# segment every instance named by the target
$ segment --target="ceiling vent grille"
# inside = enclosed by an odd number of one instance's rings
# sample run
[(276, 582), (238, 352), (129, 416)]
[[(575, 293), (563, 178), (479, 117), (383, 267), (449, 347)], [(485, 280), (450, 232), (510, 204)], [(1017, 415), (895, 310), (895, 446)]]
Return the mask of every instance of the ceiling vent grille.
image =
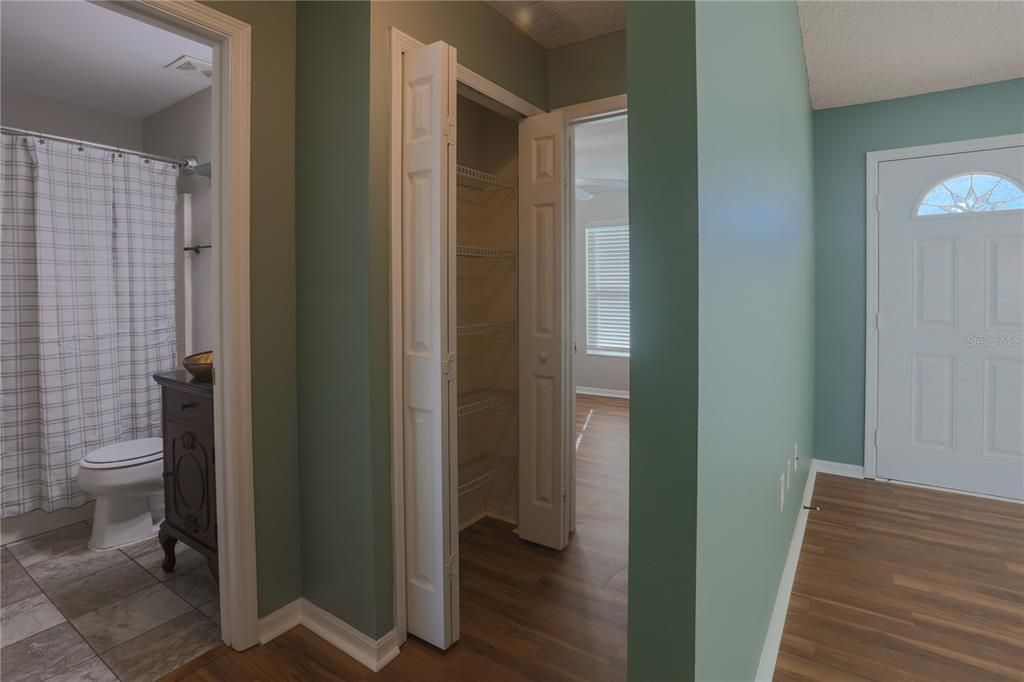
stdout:
[(175, 72), (209, 81), (212, 80), (213, 70), (211, 63), (188, 55), (183, 55), (164, 67)]

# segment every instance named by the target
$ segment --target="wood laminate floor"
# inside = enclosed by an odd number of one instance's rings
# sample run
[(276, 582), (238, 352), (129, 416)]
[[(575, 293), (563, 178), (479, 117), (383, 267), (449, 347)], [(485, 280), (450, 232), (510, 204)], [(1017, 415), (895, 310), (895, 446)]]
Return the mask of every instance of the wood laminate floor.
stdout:
[(628, 401), (580, 396), (577, 400), (577, 528), (566, 551), (558, 552), (518, 540), (509, 524), (486, 518), (461, 533), (461, 641), (444, 653), (411, 637), (396, 659), (376, 675), (302, 626), (297, 627), (266, 644), (239, 653), (219, 646), (164, 679), (169, 680), (442, 680), (625, 680), (628, 507)]
[(912, 487), (821, 474), (817, 478), (813, 500), (822, 510), (810, 513), (775, 674), (776, 682), (816, 680), (918, 680), (934, 682), (1024, 681), (1024, 505)]

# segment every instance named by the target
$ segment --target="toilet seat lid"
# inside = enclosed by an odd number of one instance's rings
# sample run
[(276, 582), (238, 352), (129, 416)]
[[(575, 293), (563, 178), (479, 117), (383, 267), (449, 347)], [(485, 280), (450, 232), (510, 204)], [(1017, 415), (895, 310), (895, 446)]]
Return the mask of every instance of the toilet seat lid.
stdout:
[(102, 469), (123, 468), (145, 464), (162, 459), (162, 438), (147, 438), (115, 443), (95, 450), (87, 454), (81, 464), (82, 467), (93, 469)]

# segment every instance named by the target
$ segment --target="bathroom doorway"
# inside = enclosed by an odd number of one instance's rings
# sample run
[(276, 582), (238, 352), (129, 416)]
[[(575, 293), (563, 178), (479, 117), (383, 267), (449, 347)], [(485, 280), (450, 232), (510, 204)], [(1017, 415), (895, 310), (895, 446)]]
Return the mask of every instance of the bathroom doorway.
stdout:
[[(232, 331), (249, 328), (248, 230), (249, 82), (228, 81), (248, 59), (249, 26), (225, 15), (184, 5), (155, 8), (137, 2), (114, 6), (70, 3), (3, 3), (3, 159), (6, 203), (3, 215), (3, 362), (4, 404), (3, 490), (4, 676), (104, 673), (154, 678), (222, 640), (242, 649), (256, 642), (256, 623), (252, 491), (249, 337)], [(216, 352), (216, 383), (203, 384), (182, 368), (183, 357), (199, 347)], [(152, 646), (182, 644), (155, 669)], [(153, 375), (176, 376), (189, 390), (177, 391), (156, 383)], [(199, 543), (154, 536), (170, 526)], [(182, 456), (176, 478), (166, 445)], [(44, 654), (58, 640), (63, 658)], [(34, 73), (38, 63), (47, 63), (47, 74)]]

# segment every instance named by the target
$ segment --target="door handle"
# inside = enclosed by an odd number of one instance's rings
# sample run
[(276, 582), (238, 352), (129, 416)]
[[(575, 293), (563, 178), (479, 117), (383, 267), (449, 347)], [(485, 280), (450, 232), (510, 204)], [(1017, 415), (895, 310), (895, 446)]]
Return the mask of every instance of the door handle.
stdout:
[(195, 406), (195, 402), (190, 401), (188, 402), (181, 402), (179, 406), (181, 411), (183, 412)]
[(538, 357), (540, 363), (546, 363), (548, 357), (546, 352), (541, 352)]

